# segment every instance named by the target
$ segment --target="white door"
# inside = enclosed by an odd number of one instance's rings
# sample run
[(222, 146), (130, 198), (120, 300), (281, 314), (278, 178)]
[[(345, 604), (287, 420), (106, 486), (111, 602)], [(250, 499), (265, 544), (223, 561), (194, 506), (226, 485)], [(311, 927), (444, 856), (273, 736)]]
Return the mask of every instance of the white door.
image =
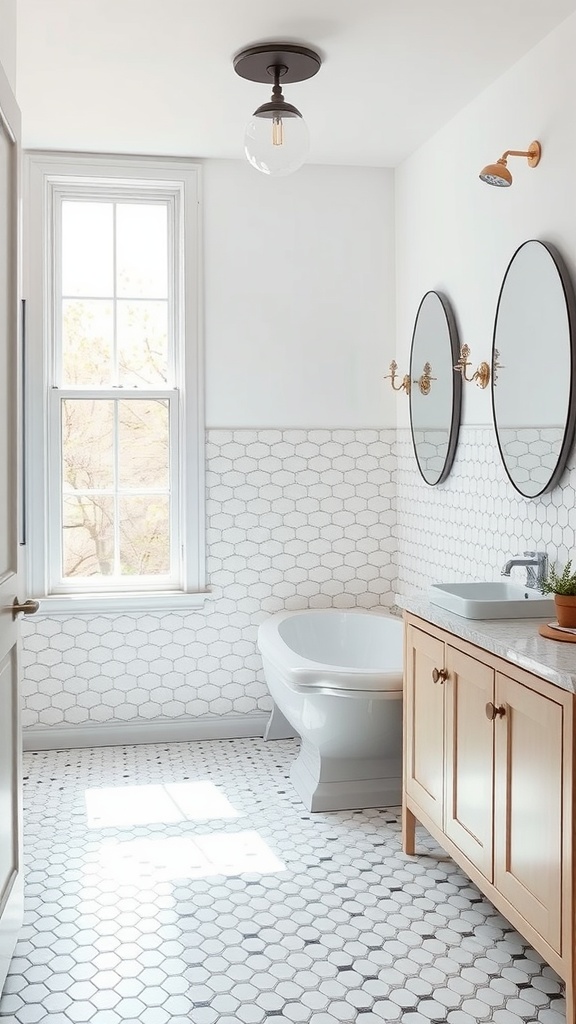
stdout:
[(0, 989), (4, 982), (22, 920), (21, 819), (21, 739), (19, 715), (19, 621), (13, 613), (14, 599), (22, 597), (22, 579), (20, 574), (22, 535), (22, 510), (20, 498), (19, 455), (22, 442), (22, 425), (20, 418), (21, 373), (20, 316), (19, 220), (20, 216), (19, 179), (20, 152), (19, 137), (20, 122), (19, 112), (5, 76), (0, 66)]

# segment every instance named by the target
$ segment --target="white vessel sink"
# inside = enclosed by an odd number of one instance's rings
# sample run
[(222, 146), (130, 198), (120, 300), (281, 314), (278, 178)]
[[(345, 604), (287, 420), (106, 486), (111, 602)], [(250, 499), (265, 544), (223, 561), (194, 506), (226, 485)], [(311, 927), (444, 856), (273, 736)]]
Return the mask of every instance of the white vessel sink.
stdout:
[(452, 583), (435, 584), (431, 586), (429, 595), (431, 603), (435, 604), (464, 617), (472, 619), (547, 617), (555, 618), (553, 598), (537, 591), (508, 582)]

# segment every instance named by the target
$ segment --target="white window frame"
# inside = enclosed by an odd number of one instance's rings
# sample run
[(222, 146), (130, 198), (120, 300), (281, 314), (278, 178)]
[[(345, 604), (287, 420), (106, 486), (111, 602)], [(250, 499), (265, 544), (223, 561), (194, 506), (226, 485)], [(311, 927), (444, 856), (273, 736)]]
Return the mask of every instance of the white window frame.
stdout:
[[(164, 610), (199, 606), (205, 599), (205, 514), (203, 365), (201, 339), (202, 318), (200, 276), (200, 166), (190, 161), (134, 157), (112, 157), (30, 151), (25, 154), (25, 219), (24, 258), (25, 262), (26, 472), (26, 527), (28, 594), (40, 600), (42, 613), (55, 613)], [(54, 337), (58, 315), (55, 309), (55, 216), (62, 200), (88, 188), (105, 199), (143, 196), (174, 204), (176, 272), (173, 276), (177, 345), (172, 389), (123, 389), (110, 392), (113, 398), (147, 397), (166, 398), (170, 404), (170, 425), (177, 430), (173, 457), (177, 462), (172, 508), (179, 524), (172, 523), (178, 546), (178, 576), (159, 584), (131, 586), (130, 580), (113, 589), (99, 578), (80, 591), (74, 582), (63, 584), (60, 578), (61, 535), (58, 529), (60, 494), (60, 403), (66, 397), (106, 398), (109, 391), (65, 386), (55, 388)]]

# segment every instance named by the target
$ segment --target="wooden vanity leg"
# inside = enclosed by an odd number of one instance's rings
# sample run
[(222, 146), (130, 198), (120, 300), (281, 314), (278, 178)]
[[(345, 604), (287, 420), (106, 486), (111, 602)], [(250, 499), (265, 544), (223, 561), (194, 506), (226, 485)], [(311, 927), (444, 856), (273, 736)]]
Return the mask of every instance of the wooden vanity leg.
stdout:
[(403, 803), (402, 814), (402, 849), (404, 853), (411, 856), (415, 856), (415, 835), (416, 819), (412, 812)]

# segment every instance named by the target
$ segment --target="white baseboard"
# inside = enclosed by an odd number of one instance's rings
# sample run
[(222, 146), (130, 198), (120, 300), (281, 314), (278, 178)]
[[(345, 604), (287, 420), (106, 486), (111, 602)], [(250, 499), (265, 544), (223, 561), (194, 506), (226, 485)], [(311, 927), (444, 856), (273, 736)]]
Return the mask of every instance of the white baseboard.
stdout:
[(23, 731), (23, 749), (31, 751), (124, 745), (218, 739), (263, 737), (269, 717), (267, 713), (255, 715), (207, 717), (147, 722), (78, 725), (60, 728), (34, 728)]

